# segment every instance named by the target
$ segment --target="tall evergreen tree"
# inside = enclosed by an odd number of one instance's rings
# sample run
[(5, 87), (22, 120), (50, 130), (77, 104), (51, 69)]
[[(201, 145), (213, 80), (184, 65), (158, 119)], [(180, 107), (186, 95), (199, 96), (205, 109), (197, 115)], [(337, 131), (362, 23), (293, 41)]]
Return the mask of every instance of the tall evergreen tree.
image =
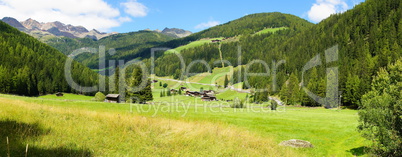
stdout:
[[(147, 78), (140, 68), (135, 67), (133, 71), (132, 76), (131, 75), (129, 86), (135, 90), (133, 91), (127, 91), (127, 93), (131, 100), (135, 103), (146, 103), (144, 102), (153, 100), (151, 85), (151, 80)], [(146, 83), (141, 82), (144, 80)]]
[(227, 88), (229, 83), (229, 81), (227, 75), (225, 75), (224, 84), (224, 88)]

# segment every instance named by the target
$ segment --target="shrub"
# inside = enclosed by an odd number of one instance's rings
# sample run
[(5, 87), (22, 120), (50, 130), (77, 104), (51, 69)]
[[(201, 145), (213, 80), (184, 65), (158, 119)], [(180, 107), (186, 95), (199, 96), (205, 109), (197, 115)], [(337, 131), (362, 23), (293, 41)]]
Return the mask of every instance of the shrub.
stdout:
[(233, 108), (245, 108), (244, 102), (242, 101), (238, 98), (237, 98), (232, 102), (234, 103), (230, 106)]
[(274, 100), (272, 100), (270, 101), (271, 105), (270, 106), (271, 110), (276, 110), (278, 105), (278, 103)]
[(95, 101), (104, 101), (106, 97), (103, 93), (99, 92), (98, 92), (94, 95), (96, 96), (92, 99)]
[(364, 137), (372, 142), (371, 153), (380, 156), (402, 156), (402, 91), (402, 60), (398, 60), (395, 64), (389, 65), (386, 69), (382, 68), (374, 78), (372, 82), (372, 90), (363, 96), (361, 100), (361, 109), (359, 112), (359, 124), (358, 128)]

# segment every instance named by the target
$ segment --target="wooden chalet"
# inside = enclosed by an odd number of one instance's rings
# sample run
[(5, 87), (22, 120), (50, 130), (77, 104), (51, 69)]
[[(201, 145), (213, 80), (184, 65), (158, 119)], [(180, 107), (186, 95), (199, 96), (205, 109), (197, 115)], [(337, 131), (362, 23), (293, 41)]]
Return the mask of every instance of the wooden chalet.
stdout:
[(204, 90), (203, 92), (207, 94), (214, 94), (216, 93), (212, 90)]
[(213, 40), (210, 42), (214, 43), (218, 43), (222, 41), (220, 40)]
[(194, 91), (186, 91), (186, 95), (189, 96), (202, 96), (200, 95), (205, 94), (200, 92)]
[(212, 94), (205, 94), (201, 97), (202, 101), (217, 101), (216, 97)]

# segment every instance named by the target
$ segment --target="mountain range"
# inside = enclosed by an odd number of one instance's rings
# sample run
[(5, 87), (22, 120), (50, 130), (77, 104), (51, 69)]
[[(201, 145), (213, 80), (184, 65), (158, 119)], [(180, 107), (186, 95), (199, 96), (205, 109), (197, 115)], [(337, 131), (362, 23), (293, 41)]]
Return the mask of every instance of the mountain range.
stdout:
[(74, 26), (69, 24), (65, 24), (58, 21), (45, 23), (36, 21), (36, 20), (30, 18), (24, 21), (19, 22), (15, 19), (11, 17), (5, 17), (1, 20), (8, 24), (20, 30), (35, 37), (40, 39), (47, 36), (62, 36), (72, 38), (91, 38), (97, 40), (115, 34), (117, 34), (117, 32), (110, 33), (106, 33), (98, 32), (100, 31), (94, 29), (90, 31), (88, 31), (85, 27), (81, 26)]
[[(5, 17), (0, 21), (2, 21), (36, 38), (41, 39), (48, 37), (52, 37), (57, 36), (57, 37), (80, 38), (90, 38), (95, 40), (99, 40), (106, 37), (111, 35), (118, 34), (117, 32), (107, 33), (101, 32), (95, 29), (89, 30), (82, 26), (74, 26), (70, 24), (65, 24), (59, 21), (43, 23), (30, 18), (24, 21), (19, 21), (14, 18), (10, 17)], [(192, 32), (181, 29), (175, 28), (166, 28), (162, 31), (158, 30), (153, 31), (160, 33), (176, 38), (180, 38), (188, 36), (192, 34)], [(146, 29), (148, 32), (152, 30)]]

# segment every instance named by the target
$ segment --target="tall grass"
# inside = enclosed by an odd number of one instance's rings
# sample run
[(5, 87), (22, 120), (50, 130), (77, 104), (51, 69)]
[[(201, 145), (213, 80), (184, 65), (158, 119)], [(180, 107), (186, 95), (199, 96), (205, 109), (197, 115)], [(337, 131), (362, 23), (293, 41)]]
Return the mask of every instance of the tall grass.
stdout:
[(18, 156), (25, 152), (25, 145), (29, 145), (28, 156), (297, 156), (302, 156), (299, 154), (295, 154), (292, 149), (280, 147), (271, 139), (266, 137), (262, 137), (246, 130), (222, 123), (213, 123), (206, 121), (189, 121), (159, 117), (155, 118), (122, 112), (119, 114), (113, 112), (93, 111), (80, 108), (70, 108), (46, 105), (34, 102), (0, 97), (0, 124), (4, 124), (0, 129), (0, 154), (7, 154), (5, 138), (10, 135), (13, 141), (10, 142), (11, 156)]

